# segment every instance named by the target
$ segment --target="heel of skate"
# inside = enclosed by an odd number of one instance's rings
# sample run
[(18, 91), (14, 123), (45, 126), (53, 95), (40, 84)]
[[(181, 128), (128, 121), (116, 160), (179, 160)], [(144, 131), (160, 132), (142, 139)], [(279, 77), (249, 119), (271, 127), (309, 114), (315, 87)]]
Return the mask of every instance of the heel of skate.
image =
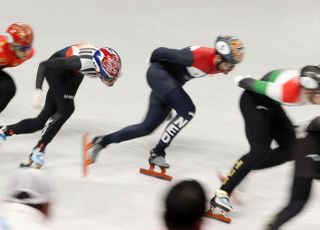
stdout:
[(215, 207), (217, 208), (211, 207), (210, 208), (207, 212), (205, 212), (204, 216), (210, 218), (214, 219), (227, 223), (231, 223), (232, 219), (231, 218), (227, 216), (227, 212), (222, 209)]
[(140, 168), (140, 173), (145, 175), (150, 176), (161, 179), (165, 180), (170, 181), (172, 180), (172, 176), (166, 174), (166, 169), (164, 168), (160, 168), (161, 170), (161, 172), (159, 172), (155, 171), (155, 166), (154, 164), (150, 164), (150, 165), (149, 169), (146, 169)]
[(82, 141), (82, 166), (81, 164), (82, 172), (82, 176), (84, 177), (88, 175), (88, 167), (91, 163), (92, 165), (92, 160), (90, 158), (88, 153), (89, 149), (93, 146), (89, 139), (89, 134), (90, 133), (86, 132), (83, 134)]

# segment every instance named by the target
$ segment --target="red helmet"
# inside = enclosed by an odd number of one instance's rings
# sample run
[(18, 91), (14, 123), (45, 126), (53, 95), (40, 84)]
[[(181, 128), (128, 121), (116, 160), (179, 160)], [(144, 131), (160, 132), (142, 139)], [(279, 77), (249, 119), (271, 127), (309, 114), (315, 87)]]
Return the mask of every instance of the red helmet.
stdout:
[(21, 46), (25, 46), (32, 45), (33, 39), (33, 32), (30, 26), (24, 23), (18, 22), (15, 23), (9, 26), (6, 32), (11, 35), (13, 40), (12, 43), (14, 43)]
[(100, 48), (94, 53), (93, 58), (94, 56), (93, 61), (96, 67), (96, 71), (99, 72), (103, 80), (110, 81), (117, 79), (121, 74), (121, 59), (118, 53), (114, 50), (108, 47), (103, 47), (101, 48)]

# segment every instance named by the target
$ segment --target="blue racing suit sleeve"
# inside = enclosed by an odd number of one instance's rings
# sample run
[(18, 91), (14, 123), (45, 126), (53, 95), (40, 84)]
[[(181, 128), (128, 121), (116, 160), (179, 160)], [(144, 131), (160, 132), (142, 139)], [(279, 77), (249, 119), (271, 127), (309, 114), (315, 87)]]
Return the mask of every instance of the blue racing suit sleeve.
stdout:
[(186, 66), (192, 66), (193, 62), (193, 55), (191, 50), (185, 49), (180, 50), (167, 48), (163, 47), (160, 47), (153, 51), (151, 55), (150, 62), (152, 63), (157, 62), (164, 63), (162, 62), (167, 62), (181, 65)]

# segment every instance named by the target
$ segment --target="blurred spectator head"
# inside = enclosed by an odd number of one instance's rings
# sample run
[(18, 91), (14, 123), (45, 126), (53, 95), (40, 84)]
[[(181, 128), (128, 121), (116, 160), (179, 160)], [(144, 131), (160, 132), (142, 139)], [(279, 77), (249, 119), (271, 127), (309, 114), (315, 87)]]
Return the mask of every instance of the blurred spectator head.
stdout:
[(166, 207), (165, 216), (165, 221), (166, 225), (169, 230), (200, 230), (202, 222), (202, 217), (205, 211), (206, 203), (206, 196), (203, 188), (197, 181), (193, 180), (185, 180), (174, 185), (170, 190), (165, 199), (165, 209)]
[(52, 200), (52, 191), (47, 177), (42, 171), (31, 168), (21, 168), (15, 172), (9, 180), (7, 188), (7, 193), (5, 197), (5, 201), (8, 202), (16, 203), (25, 205), (30, 206), (42, 212), (45, 216), (49, 216), (49, 207)]

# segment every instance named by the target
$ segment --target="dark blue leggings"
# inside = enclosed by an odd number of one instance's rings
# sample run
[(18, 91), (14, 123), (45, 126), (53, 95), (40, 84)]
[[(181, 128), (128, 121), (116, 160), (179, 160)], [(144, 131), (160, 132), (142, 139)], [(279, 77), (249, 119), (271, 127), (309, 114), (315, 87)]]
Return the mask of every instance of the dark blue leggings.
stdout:
[(147, 113), (145, 119), (141, 123), (129, 126), (110, 134), (104, 136), (102, 143), (104, 146), (108, 145), (112, 143), (118, 143), (124, 141), (133, 139), (139, 137), (145, 136), (153, 132), (168, 116), (171, 110), (174, 109), (177, 113), (176, 117), (174, 117), (168, 125), (164, 134), (167, 133), (166, 137), (162, 136), (159, 142), (156, 147), (159, 151), (164, 153), (164, 149), (169, 146), (172, 140), (178, 133), (192, 118), (195, 112), (195, 107), (191, 99), (181, 86), (170, 91), (163, 96), (165, 97), (161, 97), (152, 90), (149, 101), (149, 105)]

